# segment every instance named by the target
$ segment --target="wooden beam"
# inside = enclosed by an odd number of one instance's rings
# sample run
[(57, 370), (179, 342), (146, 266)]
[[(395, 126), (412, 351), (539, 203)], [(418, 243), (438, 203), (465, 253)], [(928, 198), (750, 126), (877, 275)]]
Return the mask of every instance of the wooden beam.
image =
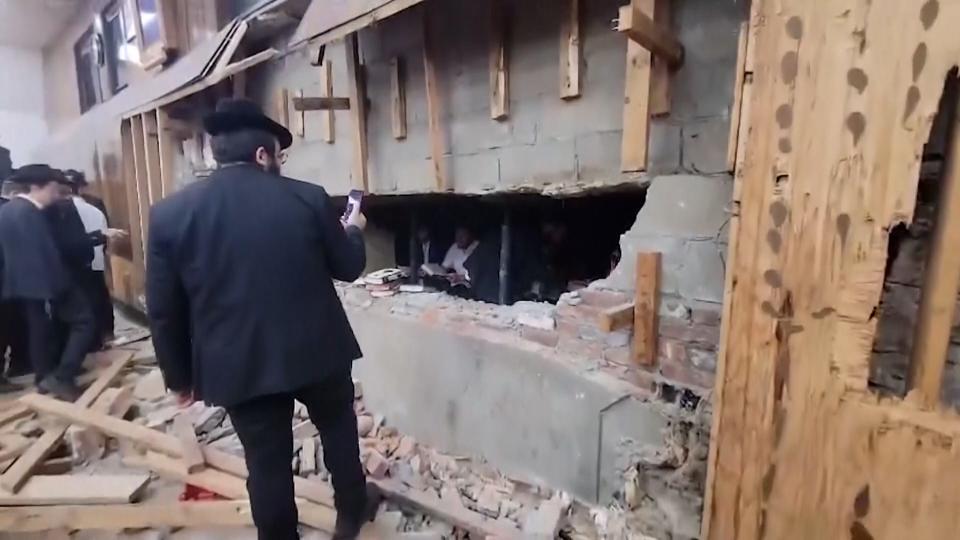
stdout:
[[(305, 112), (301, 110), (298, 110), (295, 116), (295, 122), (294, 131), (297, 136), (301, 138), (305, 138)], [(297, 90), (294, 100), (294, 107), (296, 111), (297, 99), (301, 100), (305, 97), (303, 88)]]
[(274, 98), (275, 101), (274, 106), (275, 120), (285, 127), (289, 127), (289, 92), (287, 88), (281, 88), (276, 91)]
[(635, 302), (629, 302), (623, 304), (605, 309), (600, 313), (599, 320), (599, 326), (602, 331), (607, 332), (612, 332), (620, 329), (634, 327), (635, 306)]
[(641, 45), (651, 53), (666, 60), (670, 67), (675, 69), (682, 65), (684, 56), (684, 48), (678, 39), (666, 28), (656, 23), (652, 17), (636, 3), (632, 1), (630, 6), (624, 6), (619, 9), (618, 31), (626, 34), (633, 41)]
[[(651, 62), (650, 116), (654, 118), (663, 117), (669, 115), (671, 108), (671, 83), (673, 71), (669, 63), (662, 57), (652, 56)], [(669, 29), (671, 25), (671, 8), (672, 0), (655, 0), (654, 7), (653, 19), (660, 27)]]
[[(141, 232), (140, 244), (142, 252), (146, 253), (149, 224), (149, 216), (150, 200), (146, 146), (144, 138), (144, 127), (142, 115), (137, 115), (131, 119), (133, 149), (134, 153), (136, 192), (138, 207), (139, 228)], [(145, 268), (145, 260), (142, 268)]]
[[(628, 40), (627, 47), (621, 159), (621, 170), (625, 172), (636, 172), (646, 170), (647, 165), (650, 119), (651, 53), (633, 40)], [(632, 0), (632, 6), (652, 12), (655, 0)]]
[(59, 475), (35, 476), (29, 479), (16, 494), (0, 489), (0, 506), (39, 506), (85, 504), (108, 504), (129, 503), (139, 494), (149, 481), (149, 475), (142, 474), (132, 475), (78, 474), (74, 475)]
[(0, 435), (0, 463), (2, 463), (17, 458), (34, 443), (31, 439), (15, 434)]
[(400, 140), (407, 138), (407, 118), (406, 101), (405, 78), (405, 66), (401, 57), (396, 56), (391, 59), (390, 70), (391, 68), (391, 108), (392, 130), (395, 139)]
[(746, 76), (746, 70), (747, 43), (749, 32), (749, 23), (743, 22), (740, 26), (738, 38), (737, 59), (735, 74), (734, 89), (730, 117), (730, 129), (728, 138), (727, 157), (727, 170), (733, 173), (736, 164), (738, 141), (740, 135), (741, 115), (742, 107), (744, 106), (743, 93)]
[(490, 0), (490, 16), (488, 33), (489, 37), (490, 110), (491, 119), (502, 120), (509, 116), (509, 70), (507, 40), (507, 21), (502, 0)]
[(447, 191), (450, 187), (443, 158), (444, 152), (444, 143), (441, 119), (442, 118), (438, 76), (435, 61), (436, 53), (434, 49), (429, 18), (429, 10), (423, 9), (422, 14), (423, 36), (423, 58), (428, 120), (428, 129), (435, 181), (436, 191)]
[(10, 407), (0, 413), (0, 427), (8, 423), (30, 416), (34, 412), (23, 406), (18, 404)]
[(954, 313), (960, 288), (960, 252), (957, 248), (960, 243), (960, 116), (957, 103), (953, 103), (950, 116), (951, 126), (946, 161), (939, 185), (940, 191), (937, 203), (936, 218), (925, 269), (907, 384), (909, 396), (918, 400), (922, 407), (932, 408), (940, 403), (944, 371), (951, 335)]
[(159, 145), (158, 124), (157, 118), (155, 110), (142, 114), (144, 144), (149, 198), (149, 205), (152, 205), (162, 199), (163, 188), (161, 170)]
[(183, 414), (177, 414), (173, 420), (173, 434), (177, 437), (181, 444), (181, 462), (185, 472), (192, 474), (204, 469), (205, 463), (200, 444), (197, 439), (195, 428), (187, 416)]
[(144, 253), (142, 240), (143, 236), (141, 227), (140, 210), (138, 195), (138, 185), (136, 179), (136, 168), (134, 138), (133, 119), (121, 121), (121, 159), (123, 187), (126, 197), (132, 260), (132, 281), (131, 288), (139, 291), (144, 282)]
[(580, 35), (580, 0), (566, 0), (566, 13), (561, 22), (560, 45), (560, 98), (565, 99), (572, 99), (580, 97), (581, 93), (580, 67), (582, 53)]
[[(69, 425), (49, 427), (43, 434), (0, 478), (0, 487), (10, 492), (16, 493), (29, 478), (34, 468), (44, 461), (59, 444)], [(131, 352), (113, 362), (81, 395), (74, 404), (60, 402), (67, 406), (74, 407), (84, 412), (112, 382), (117, 375), (122, 371), (132, 357)], [(26, 400), (29, 396), (24, 396), (21, 400)]]
[(177, 184), (176, 156), (182, 156), (182, 148), (178, 142), (178, 134), (181, 130), (171, 125), (169, 114), (162, 108), (158, 108), (156, 112), (157, 126), (157, 134), (159, 146), (159, 158), (161, 182), (161, 197), (166, 197), (174, 192)]
[(661, 254), (656, 252), (637, 252), (636, 271), (635, 304), (634, 323), (634, 340), (633, 357), (638, 364), (649, 366), (655, 364), (658, 352), (657, 320), (660, 273)]
[(349, 35), (344, 41), (346, 53), (349, 98), (352, 106), (350, 110), (353, 123), (354, 160), (352, 172), (352, 185), (357, 189), (368, 191), (369, 182), (368, 173), (367, 118), (366, 91), (363, 68), (360, 62), (358, 36), (355, 32)]
[(293, 106), (295, 111), (320, 111), (343, 110), (350, 110), (351, 106), (350, 98), (344, 97), (295, 97), (293, 100)]
[(41, 532), (59, 529), (78, 530), (105, 530), (116, 531), (126, 529), (201, 527), (232, 527), (249, 526), (253, 524), (249, 501), (244, 500), (160, 503), (99, 505), (94, 506), (70, 505), (39, 507), (14, 507), (0, 508), (0, 529), (10, 533)]
[[(332, 61), (325, 59), (323, 62), (320, 73), (321, 77), (321, 88), (322, 96), (329, 98), (333, 97), (333, 78)], [(323, 140), (328, 143), (333, 143), (335, 140), (335, 116), (332, 110), (325, 113), (321, 123), (322, 128), (321, 133)]]

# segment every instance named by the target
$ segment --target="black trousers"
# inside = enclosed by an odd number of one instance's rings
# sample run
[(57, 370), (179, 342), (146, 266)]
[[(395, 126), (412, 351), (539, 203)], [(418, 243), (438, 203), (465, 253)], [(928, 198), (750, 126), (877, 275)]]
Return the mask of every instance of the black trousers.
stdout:
[[(82, 368), (82, 363), (95, 337), (95, 325), (93, 315), (85, 294), (76, 286), (57, 299), (49, 302), (37, 300), (22, 300), (28, 333), (29, 349), (29, 356), (32, 361), (37, 382), (50, 375), (63, 381), (73, 383), (76, 376)], [(62, 341), (58, 335), (58, 324), (64, 328), (64, 335)]]
[(88, 299), (93, 312), (96, 327), (94, 349), (99, 349), (102, 345), (106, 338), (114, 334), (114, 314), (112, 300), (106, 283), (104, 271), (86, 269), (81, 276), (81, 285)]
[(331, 474), (335, 495), (335, 506), (338, 514), (359, 518), (366, 503), (366, 483), (359, 457), (357, 422), (353, 407), (354, 389), (350, 370), (319, 383), (291, 393), (260, 397), (228, 408), (232, 423), (244, 448), (249, 475), (247, 483), (253, 517), (260, 540), (298, 540), (298, 515), (294, 499), (294, 487), (291, 466), (293, 451), (292, 423), (294, 398), (306, 405), (311, 419), (320, 432), (324, 464)]
[(13, 300), (0, 302), (0, 374), (3, 370), (3, 358), (9, 350), (9, 372), (15, 375), (30, 373), (32, 369), (29, 362), (27, 331), (23, 310), (20, 302)]

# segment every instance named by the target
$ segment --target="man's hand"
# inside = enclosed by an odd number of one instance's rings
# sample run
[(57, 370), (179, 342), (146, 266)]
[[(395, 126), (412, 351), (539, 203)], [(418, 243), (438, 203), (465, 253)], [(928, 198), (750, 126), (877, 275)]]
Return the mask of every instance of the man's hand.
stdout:
[(366, 228), (367, 220), (364, 214), (360, 212), (357, 207), (343, 222), (344, 227), (352, 226), (356, 227), (362, 231)]
[(187, 391), (185, 392), (174, 392), (177, 402), (178, 408), (186, 408), (193, 404), (196, 400), (195, 399), (192, 391)]
[(107, 228), (102, 231), (103, 235), (109, 239), (113, 240), (127, 237), (129, 235), (126, 231), (119, 229)]

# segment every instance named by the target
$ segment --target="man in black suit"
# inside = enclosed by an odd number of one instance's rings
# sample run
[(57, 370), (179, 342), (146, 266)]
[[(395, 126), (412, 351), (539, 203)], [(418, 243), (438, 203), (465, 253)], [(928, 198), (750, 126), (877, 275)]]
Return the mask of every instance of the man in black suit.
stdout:
[(195, 398), (226, 407), (245, 451), (252, 512), (261, 540), (298, 539), (291, 462), (293, 451), (291, 424), (294, 399), (305, 404), (320, 433), (326, 467), (331, 471), (337, 512), (335, 539), (355, 539), (363, 522), (374, 516), (379, 499), (367, 485), (360, 465), (351, 366), (361, 353), (331, 279), (354, 281), (365, 269), (364, 218), (358, 209), (342, 223), (324, 188), (279, 175), (282, 151), (293, 142), (289, 130), (266, 117), (253, 101), (225, 100), (204, 120), (219, 167), (212, 175), (155, 204), (151, 211), (147, 260), (147, 306), (156, 353), (168, 387), (179, 395), (183, 405)]
[[(19, 169), (11, 178), (13, 182), (27, 186), (28, 192), (17, 196), (5, 205), (0, 215), (0, 248), (3, 254), (3, 298), (18, 300), (23, 307), (28, 330), (29, 356), (34, 365), (38, 388), (61, 399), (73, 401), (80, 395), (74, 382), (93, 336), (94, 326), (92, 314), (84, 296), (74, 282), (45, 212), (53, 210), (61, 195), (60, 183), (65, 181), (62, 172), (45, 165), (28, 165)], [(62, 351), (55, 350), (57, 323), (67, 328)]]
[[(6, 376), (13, 376), (27, 374), (33, 370), (27, 366), (28, 359), (26, 351), (26, 328), (19, 304), (12, 300), (3, 300), (3, 290), (2, 283), (3, 265), (2, 250), (0, 250), (0, 392), (12, 391), (19, 388), (7, 381), (3, 373), (4, 367), (4, 361), (9, 351), (9, 365)], [(0, 213), (5, 204), (9, 202), (19, 191), (12, 182), (6, 181), (0, 185)]]

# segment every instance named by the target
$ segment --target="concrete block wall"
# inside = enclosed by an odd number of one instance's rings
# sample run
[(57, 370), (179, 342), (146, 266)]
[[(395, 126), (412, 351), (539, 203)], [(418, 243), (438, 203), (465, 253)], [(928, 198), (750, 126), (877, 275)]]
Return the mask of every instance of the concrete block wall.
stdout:
[[(503, 122), (489, 118), (488, 1), (457, 0), (430, 3), (436, 44), (446, 168), (455, 192), (474, 194), (523, 189), (551, 193), (629, 182), (645, 182), (657, 175), (683, 172), (706, 175), (723, 172), (734, 76), (738, 23), (745, 18), (746, 3), (708, 0), (673, 2), (673, 27), (686, 47), (685, 64), (672, 76), (672, 113), (653, 121), (649, 145), (650, 155), (647, 174), (622, 174), (620, 168), (626, 37), (610, 29), (621, 0), (594, 0), (582, 3), (582, 97), (567, 101), (559, 99), (559, 31), (563, 0), (509, 0), (510, 116)], [(370, 189), (377, 194), (396, 194), (435, 190), (430, 153), (422, 60), (422, 17), (419, 8), (403, 12), (360, 33), (369, 102), (368, 127)], [(325, 185), (333, 195), (349, 191), (353, 151), (352, 124), (348, 111), (336, 114), (336, 141), (329, 145), (320, 139), (321, 112), (306, 113), (306, 137), (296, 139), (284, 170), (291, 176)], [(302, 50), (254, 71), (252, 93), (270, 108), (277, 88), (302, 89), (307, 96), (319, 95), (320, 69), (309, 64), (312, 51)], [(390, 60), (399, 56), (405, 67), (408, 136), (403, 141), (394, 140), (391, 129)], [(336, 43), (327, 46), (326, 57), (334, 63), (334, 94), (348, 95), (343, 45)]]

